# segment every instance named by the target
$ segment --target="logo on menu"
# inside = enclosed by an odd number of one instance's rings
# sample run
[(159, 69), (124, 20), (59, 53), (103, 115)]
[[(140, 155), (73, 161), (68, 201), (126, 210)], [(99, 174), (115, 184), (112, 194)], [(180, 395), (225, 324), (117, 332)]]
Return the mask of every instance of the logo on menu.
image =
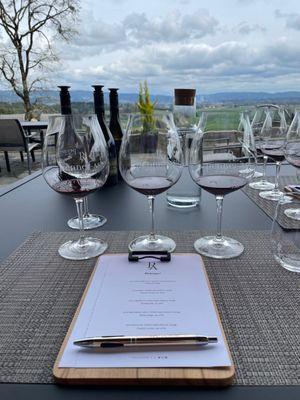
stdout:
[(155, 261), (151, 261), (150, 263), (149, 261), (146, 269), (145, 274), (150, 274), (152, 275), (157, 274), (161, 274), (158, 269)]

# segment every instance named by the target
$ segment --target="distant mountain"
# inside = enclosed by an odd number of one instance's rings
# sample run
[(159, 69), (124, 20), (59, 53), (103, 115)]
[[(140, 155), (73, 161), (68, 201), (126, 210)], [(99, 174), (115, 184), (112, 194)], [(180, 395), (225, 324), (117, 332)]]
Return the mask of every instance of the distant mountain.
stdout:
[[(203, 94), (197, 96), (197, 100), (198, 104), (203, 103), (207, 104), (222, 103), (238, 104), (265, 103), (300, 103), (300, 92), (296, 91), (291, 91), (287, 92), (278, 92), (274, 93), (262, 92), (229, 92), (225, 93)], [(36, 92), (32, 94), (33, 101), (37, 100), (39, 102), (49, 104), (57, 104), (59, 101), (59, 93), (55, 90), (46, 90), (44, 91)], [(71, 97), (73, 102), (89, 102), (93, 101), (92, 91), (78, 90), (71, 90)], [(0, 102), (11, 102), (9, 103), (19, 102), (20, 100), (12, 91), (6, 90), (0, 90)], [(124, 93), (120, 92), (119, 97), (119, 101), (122, 103), (135, 103), (138, 98), (138, 94), (132, 93)], [(161, 105), (170, 105), (172, 102), (172, 96), (159, 94), (151, 96), (153, 100), (155, 99)], [(106, 90), (105, 95), (105, 102), (108, 102), (108, 93)]]
[(243, 103), (247, 104), (252, 103), (262, 103), (260, 102), (269, 103), (288, 103), (295, 103), (300, 102), (300, 92), (292, 91), (287, 92), (277, 92), (273, 93), (263, 92), (240, 92), (218, 93), (206, 95), (200, 96), (199, 95), (198, 99), (205, 103)]

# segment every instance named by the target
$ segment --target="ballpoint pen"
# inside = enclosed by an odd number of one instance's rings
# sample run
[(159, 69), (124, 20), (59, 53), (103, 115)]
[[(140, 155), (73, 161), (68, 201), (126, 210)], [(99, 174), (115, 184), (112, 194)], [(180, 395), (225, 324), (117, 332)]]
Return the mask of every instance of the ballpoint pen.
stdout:
[(120, 347), (165, 346), (178, 346), (205, 345), (218, 342), (217, 337), (212, 337), (196, 335), (192, 334), (185, 335), (169, 335), (147, 336), (121, 336), (123, 335), (115, 336), (103, 336), (79, 339), (74, 341), (73, 344), (77, 346), (88, 348), (111, 348)]

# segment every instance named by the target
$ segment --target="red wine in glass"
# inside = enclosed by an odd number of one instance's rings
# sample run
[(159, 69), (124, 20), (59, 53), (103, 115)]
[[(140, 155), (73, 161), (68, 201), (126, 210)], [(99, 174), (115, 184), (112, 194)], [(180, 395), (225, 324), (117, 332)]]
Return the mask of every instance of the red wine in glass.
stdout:
[(284, 161), (285, 157), (284, 153), (282, 149), (270, 148), (272, 149), (265, 148), (267, 149), (262, 148), (261, 151), (266, 155), (275, 161), (281, 162)]
[(148, 176), (144, 177), (139, 177), (129, 180), (128, 181), (129, 185), (138, 192), (147, 196), (154, 196), (159, 194), (165, 191), (173, 185), (173, 182), (165, 177), (156, 176), (146, 177)]
[(231, 175), (205, 175), (207, 176), (202, 176), (197, 179), (196, 183), (202, 188), (208, 192), (216, 196), (224, 196), (239, 189), (243, 187), (247, 184), (247, 180), (242, 177)]
[(70, 196), (79, 198), (84, 197), (102, 187), (104, 183), (103, 179), (99, 178), (83, 178), (79, 179), (73, 178), (67, 174), (60, 174), (59, 169), (54, 167), (45, 171), (44, 176), (49, 185), (52, 189), (61, 194), (70, 195)]

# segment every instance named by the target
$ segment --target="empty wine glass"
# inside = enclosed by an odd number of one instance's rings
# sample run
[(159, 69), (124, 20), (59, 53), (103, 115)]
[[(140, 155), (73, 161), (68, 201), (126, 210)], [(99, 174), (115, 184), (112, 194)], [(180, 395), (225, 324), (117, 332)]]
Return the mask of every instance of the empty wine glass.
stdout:
[[(300, 109), (296, 109), (294, 117), (289, 129), (287, 135), (286, 143), (284, 148), (284, 152), (285, 158), (289, 163), (297, 168), (297, 172), (300, 171)], [(295, 220), (300, 220), (300, 208), (294, 208), (289, 208), (284, 210), (284, 214), (288, 217)], [(300, 195), (300, 186), (296, 185), (293, 190), (294, 190), (295, 194)], [(299, 176), (299, 173), (296, 175)]]
[(104, 252), (107, 247), (106, 243), (99, 239), (84, 236), (83, 225), (83, 197), (90, 193), (95, 191), (102, 187), (107, 178), (109, 169), (108, 155), (106, 146), (101, 134), (101, 130), (95, 115), (84, 116), (66, 115), (51, 117), (49, 123), (44, 142), (43, 155), (43, 176), (50, 187), (58, 193), (68, 195), (73, 197), (76, 204), (80, 226), (80, 238), (75, 241), (69, 241), (60, 246), (58, 251), (61, 256), (68, 259), (79, 260), (87, 259), (98, 255)]
[(288, 128), (287, 122), (286, 121), (284, 109), (280, 108), (275, 112), (269, 108), (266, 113), (266, 117), (260, 134), (261, 144), (260, 148), (263, 153), (274, 161), (276, 166), (275, 184), (274, 189), (261, 192), (258, 194), (261, 198), (273, 201), (278, 201), (279, 199), (288, 201), (291, 200), (287, 197), (281, 197), (285, 194), (279, 190), (279, 176), (281, 164), (285, 157), (284, 150)]
[[(201, 254), (212, 258), (221, 259), (227, 259), (239, 256), (244, 250), (244, 246), (238, 241), (232, 238), (222, 235), (222, 218), (223, 202), (224, 196), (245, 186), (253, 177), (255, 170), (255, 157), (251, 150), (252, 146), (244, 136), (245, 127), (242, 132), (233, 129), (233, 125), (229, 115), (224, 113), (216, 118), (215, 113), (207, 113), (207, 123), (204, 129), (204, 133), (198, 132), (193, 140), (191, 148), (189, 169), (192, 179), (203, 189), (215, 196), (217, 205), (217, 234), (214, 236), (208, 236), (198, 239), (194, 244), (195, 250)], [(226, 149), (231, 149), (231, 157), (226, 161), (214, 156), (226, 151)], [(226, 138), (226, 134), (231, 137), (231, 143), (227, 144), (219, 140), (220, 135)]]
[(122, 141), (119, 160), (120, 164), (120, 171), (125, 182), (136, 191), (148, 197), (152, 223), (150, 234), (139, 237), (133, 240), (129, 245), (129, 249), (135, 251), (173, 251), (176, 246), (174, 240), (165, 236), (155, 233), (154, 224), (154, 202), (155, 196), (165, 191), (177, 182), (180, 177), (183, 165), (182, 162), (182, 153), (178, 136), (171, 113), (155, 113), (150, 115), (140, 114), (130, 115), (125, 134)]
[[(266, 114), (267, 110), (271, 109), (277, 110), (278, 106), (272, 105), (259, 105), (256, 109), (255, 113), (251, 122), (251, 126), (256, 145), (256, 149), (260, 151), (260, 135), (264, 122), (266, 118)], [(257, 155), (257, 159), (262, 158), (263, 164), (263, 172), (260, 174), (255, 173), (254, 178), (263, 178), (249, 183), (249, 185), (252, 189), (261, 190), (271, 190), (275, 187), (274, 183), (270, 182), (266, 179), (266, 168), (268, 161), (268, 155), (263, 155), (261, 156)]]

